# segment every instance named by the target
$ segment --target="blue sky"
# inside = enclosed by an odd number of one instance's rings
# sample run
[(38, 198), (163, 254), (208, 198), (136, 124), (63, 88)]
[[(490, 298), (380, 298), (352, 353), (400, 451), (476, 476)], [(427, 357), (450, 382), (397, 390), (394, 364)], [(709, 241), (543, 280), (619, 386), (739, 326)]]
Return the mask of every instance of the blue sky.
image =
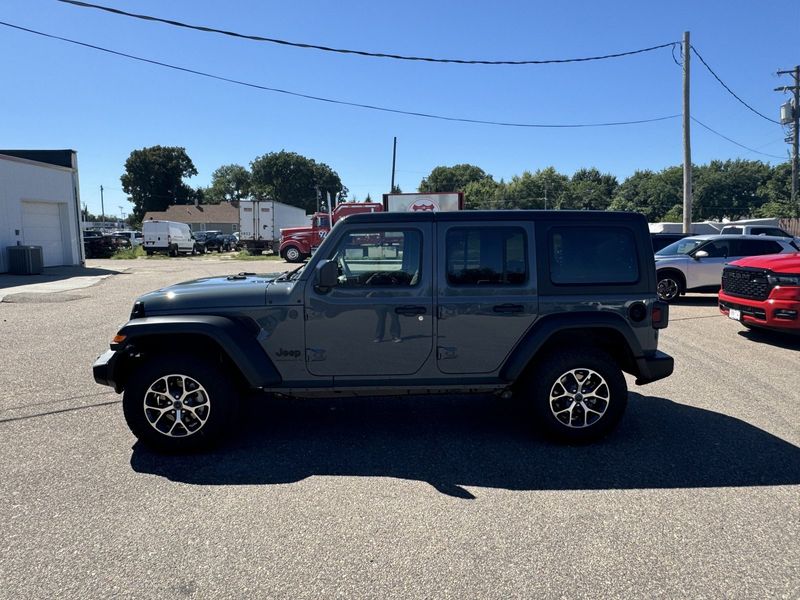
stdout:
[[(389, 191), (392, 136), (398, 136), (397, 181), (404, 191), (413, 191), (433, 166), (474, 162), (498, 179), (552, 165), (566, 174), (590, 165), (623, 178), (637, 169), (657, 169), (682, 162), (681, 119), (624, 127), (581, 129), (518, 129), (443, 122), (331, 105), (249, 89), (152, 66), (0, 27), (3, 81), (0, 97), (0, 148), (72, 148), (78, 150), (82, 199), (94, 213), (100, 210), (99, 186), (104, 184), (107, 214), (130, 210), (119, 180), (130, 150), (157, 144), (185, 146), (200, 174), (189, 183), (206, 186), (215, 167), (230, 163), (248, 164), (255, 156), (287, 149), (329, 164), (358, 199)], [(219, 28), (318, 44), (394, 53), (497, 60), (575, 57), (624, 51), (679, 40), (684, 30), (691, 31), (693, 44), (730, 87), (757, 109), (775, 119), (784, 97), (772, 89), (784, 82), (774, 72), (800, 63), (800, 3), (739, 1), (608, 2), (362, 1), (329, 1), (95, 0), (100, 4)], [(240, 40), (134, 20), (45, 0), (2, 0), (0, 20), (140, 56), (255, 83), (355, 102), (476, 119), (550, 123), (596, 122), (641, 119), (681, 113), (681, 71), (667, 49), (614, 60), (564, 65), (524, 66), (473, 66), (428, 64), (339, 55)], [(787, 156), (783, 130), (740, 106), (694, 58), (692, 62), (692, 115), (733, 139), (772, 155)], [(781, 162), (744, 150), (694, 125), (693, 156), (695, 163), (738, 157)]]

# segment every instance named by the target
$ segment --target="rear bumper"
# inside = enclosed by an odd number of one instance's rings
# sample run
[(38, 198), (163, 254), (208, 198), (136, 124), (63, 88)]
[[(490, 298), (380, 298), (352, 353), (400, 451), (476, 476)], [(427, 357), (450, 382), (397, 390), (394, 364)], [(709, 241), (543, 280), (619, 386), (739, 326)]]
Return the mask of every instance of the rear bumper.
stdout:
[(115, 379), (115, 367), (118, 356), (116, 351), (108, 350), (95, 360), (92, 368), (95, 381), (99, 384), (108, 386), (114, 388), (117, 392), (122, 391), (118, 388), (118, 384)]
[(741, 314), (740, 322), (750, 325), (779, 330), (800, 331), (800, 301), (789, 299), (780, 299), (752, 300), (728, 295), (721, 291), (719, 295), (719, 308), (722, 313), (729, 316), (731, 308), (739, 310)]
[(653, 355), (639, 358), (636, 361), (639, 373), (635, 383), (641, 385), (653, 382), (667, 377), (673, 373), (674, 367), (674, 359), (670, 356), (660, 351), (656, 351)]

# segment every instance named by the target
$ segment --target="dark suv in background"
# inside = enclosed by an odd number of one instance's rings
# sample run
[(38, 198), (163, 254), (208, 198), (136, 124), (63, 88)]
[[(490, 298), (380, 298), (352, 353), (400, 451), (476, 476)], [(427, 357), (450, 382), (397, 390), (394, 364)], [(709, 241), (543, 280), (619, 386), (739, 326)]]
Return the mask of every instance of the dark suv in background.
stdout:
[(116, 335), (110, 348), (94, 365), (94, 379), (123, 393), (123, 409), (130, 428), (142, 442), (165, 450), (185, 450), (208, 444), (235, 426), (234, 417), (241, 393), (248, 390), (295, 397), (345, 394), (366, 396), (447, 393), (487, 393), (518, 398), (536, 425), (557, 439), (575, 443), (595, 439), (614, 429), (627, 405), (626, 372), (640, 385), (668, 376), (673, 370), (672, 358), (657, 350), (659, 330), (668, 325), (668, 305), (658, 300), (651, 240), (644, 217), (633, 213), (552, 211), (466, 211), (462, 212), (356, 214), (337, 223), (308, 263), (289, 273), (257, 275), (244, 273), (183, 283), (146, 294), (135, 301), (129, 322)]

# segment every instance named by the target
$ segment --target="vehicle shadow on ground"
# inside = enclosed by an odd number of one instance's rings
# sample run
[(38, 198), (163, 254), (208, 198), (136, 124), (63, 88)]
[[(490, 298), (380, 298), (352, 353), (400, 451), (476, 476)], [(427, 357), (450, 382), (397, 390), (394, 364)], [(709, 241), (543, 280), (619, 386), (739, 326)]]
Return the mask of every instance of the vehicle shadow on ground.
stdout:
[(800, 335), (794, 335), (787, 333), (759, 330), (754, 329), (738, 331), (738, 335), (746, 339), (751, 342), (761, 344), (765, 344), (785, 349), (800, 351)]
[(519, 490), (620, 489), (789, 485), (800, 483), (800, 448), (740, 420), (719, 413), (682, 405), (665, 399), (631, 394), (628, 412), (618, 430), (602, 442), (581, 446), (556, 445), (531, 432), (517, 407), (490, 397), (427, 397), (276, 401), (248, 407), (237, 438), (211, 453), (177, 456), (157, 455), (137, 442), (130, 461), (135, 472), (154, 474), (178, 482), (207, 485), (279, 484), (298, 481), (313, 475), (336, 476), (393, 477), (427, 482), (442, 493), (461, 498), (474, 498), (462, 485)]
[(681, 306), (706, 307), (718, 306), (718, 296), (715, 294), (709, 294), (704, 296), (699, 295), (687, 296), (683, 296), (676, 300), (674, 304)]
[(93, 267), (64, 266), (66, 267), (49, 267), (44, 269), (44, 273), (35, 275), (26, 275), (0, 274), (0, 289), (4, 289), (18, 286), (51, 282), (79, 277), (89, 277), (109, 275), (119, 275), (124, 271)]

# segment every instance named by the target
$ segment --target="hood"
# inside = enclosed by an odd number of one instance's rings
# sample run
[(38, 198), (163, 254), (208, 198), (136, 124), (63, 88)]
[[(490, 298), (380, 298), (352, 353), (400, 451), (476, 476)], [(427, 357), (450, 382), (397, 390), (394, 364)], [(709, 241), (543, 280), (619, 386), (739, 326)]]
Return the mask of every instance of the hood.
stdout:
[(311, 232), (314, 229), (310, 226), (303, 226), (301, 227), (281, 228), (280, 231), (282, 237), (287, 237), (299, 233)]
[(786, 254), (768, 255), (746, 257), (730, 263), (733, 266), (767, 269), (777, 273), (800, 273), (800, 253), (790, 253)]
[(160, 311), (168, 312), (198, 309), (206, 310), (216, 308), (258, 306), (265, 306), (265, 292), (270, 282), (280, 275), (279, 273), (261, 274), (244, 273), (225, 277), (214, 277), (198, 279), (177, 284), (148, 293), (137, 299), (144, 304), (148, 316)]

